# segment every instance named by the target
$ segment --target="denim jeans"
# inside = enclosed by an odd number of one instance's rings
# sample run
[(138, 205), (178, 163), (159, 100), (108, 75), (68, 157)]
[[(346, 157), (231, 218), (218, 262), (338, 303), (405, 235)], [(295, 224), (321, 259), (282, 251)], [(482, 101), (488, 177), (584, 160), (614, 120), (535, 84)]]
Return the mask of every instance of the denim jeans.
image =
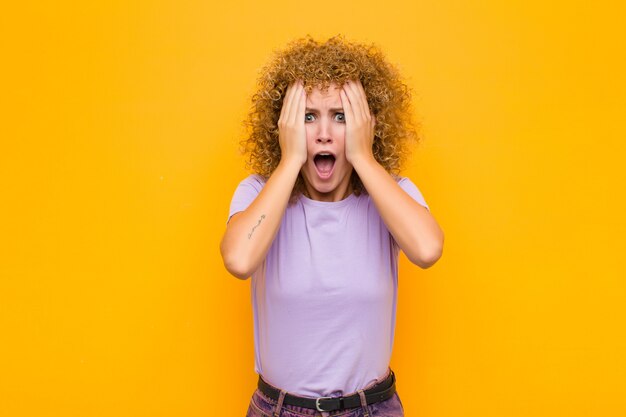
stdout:
[(362, 390), (358, 393), (361, 397), (361, 406), (359, 407), (328, 412), (322, 412), (312, 409), (283, 404), (279, 397), (279, 401), (269, 398), (258, 389), (253, 394), (247, 412), (246, 417), (353, 417), (404, 417), (404, 410), (399, 396), (396, 391), (393, 396), (386, 400), (367, 405)]

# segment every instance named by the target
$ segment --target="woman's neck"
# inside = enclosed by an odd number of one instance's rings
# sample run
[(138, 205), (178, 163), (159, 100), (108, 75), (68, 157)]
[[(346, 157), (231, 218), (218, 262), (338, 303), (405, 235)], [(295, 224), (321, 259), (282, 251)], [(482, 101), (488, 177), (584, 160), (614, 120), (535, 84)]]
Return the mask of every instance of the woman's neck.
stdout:
[(340, 184), (337, 188), (327, 193), (321, 193), (314, 189), (314, 187), (309, 184), (305, 181), (303, 193), (306, 197), (313, 200), (331, 202), (335, 202), (343, 200), (349, 196), (353, 191), (352, 182), (348, 181), (344, 184)]

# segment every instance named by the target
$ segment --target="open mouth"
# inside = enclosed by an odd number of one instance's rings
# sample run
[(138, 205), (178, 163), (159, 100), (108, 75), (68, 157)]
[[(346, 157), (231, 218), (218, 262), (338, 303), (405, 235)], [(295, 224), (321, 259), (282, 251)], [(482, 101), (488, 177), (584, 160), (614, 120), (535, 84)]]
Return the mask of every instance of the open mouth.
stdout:
[(330, 153), (322, 152), (316, 154), (314, 158), (314, 162), (318, 175), (323, 179), (329, 178), (332, 174), (334, 169), (335, 161), (336, 160), (335, 156)]

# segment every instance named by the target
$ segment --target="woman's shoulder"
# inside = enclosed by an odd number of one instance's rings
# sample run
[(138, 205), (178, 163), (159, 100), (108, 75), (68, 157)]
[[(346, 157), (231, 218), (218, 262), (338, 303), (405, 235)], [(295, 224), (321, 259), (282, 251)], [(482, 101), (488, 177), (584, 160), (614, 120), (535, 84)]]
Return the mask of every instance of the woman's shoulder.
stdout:
[(399, 183), (411, 182), (410, 178), (405, 176), (400, 175), (396, 175), (392, 174), (392, 178), (398, 183), (401, 184)]
[(267, 178), (259, 174), (253, 173), (252, 173), (242, 180), (242, 182), (251, 183), (265, 184), (267, 182)]
[(267, 181), (267, 178), (259, 174), (253, 173), (241, 180), (239, 184), (239, 188), (244, 187), (252, 188), (260, 191), (263, 187)]
[(423, 206), (430, 210), (420, 189), (409, 177), (399, 176), (393, 176), (393, 177), (401, 188), (406, 192), (415, 200)]

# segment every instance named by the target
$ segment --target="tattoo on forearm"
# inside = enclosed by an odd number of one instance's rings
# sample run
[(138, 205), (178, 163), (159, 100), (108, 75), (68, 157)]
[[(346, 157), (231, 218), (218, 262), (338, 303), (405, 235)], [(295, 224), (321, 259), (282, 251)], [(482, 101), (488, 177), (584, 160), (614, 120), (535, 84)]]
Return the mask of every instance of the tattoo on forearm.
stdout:
[(260, 218), (257, 224), (257, 225), (254, 226), (251, 231), (248, 235), (248, 239), (250, 239), (255, 229), (259, 226), (262, 221), (266, 216), (263, 213)]

